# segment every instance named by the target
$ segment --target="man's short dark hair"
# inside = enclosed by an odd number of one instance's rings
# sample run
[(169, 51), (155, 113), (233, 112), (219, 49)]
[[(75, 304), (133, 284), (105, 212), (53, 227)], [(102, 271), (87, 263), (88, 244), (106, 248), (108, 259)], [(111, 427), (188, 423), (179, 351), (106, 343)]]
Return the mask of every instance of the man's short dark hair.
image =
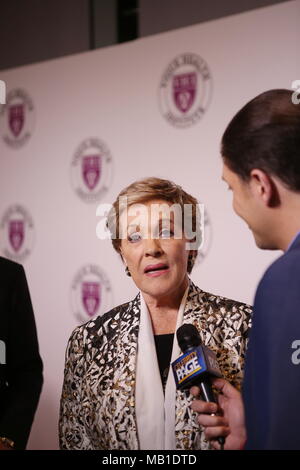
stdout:
[(227, 166), (245, 181), (249, 180), (251, 170), (257, 168), (277, 177), (290, 189), (294, 191), (300, 191), (300, 105), (292, 104), (292, 91), (283, 89), (275, 89), (260, 94), (245, 105), (234, 117), (223, 134), (221, 146), (221, 154)]

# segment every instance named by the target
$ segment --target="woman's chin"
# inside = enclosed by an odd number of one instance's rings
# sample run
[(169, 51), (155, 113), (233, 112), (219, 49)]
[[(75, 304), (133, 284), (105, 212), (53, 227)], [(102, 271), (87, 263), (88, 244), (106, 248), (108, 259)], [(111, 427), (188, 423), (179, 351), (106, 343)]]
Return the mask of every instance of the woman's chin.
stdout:
[(185, 282), (183, 283), (182, 279), (175, 278), (169, 275), (161, 275), (163, 276), (152, 277), (148, 277), (141, 282), (141, 284), (137, 286), (142, 292), (154, 298), (159, 298), (170, 295), (174, 295), (174, 292), (178, 293), (181, 290), (186, 288)]

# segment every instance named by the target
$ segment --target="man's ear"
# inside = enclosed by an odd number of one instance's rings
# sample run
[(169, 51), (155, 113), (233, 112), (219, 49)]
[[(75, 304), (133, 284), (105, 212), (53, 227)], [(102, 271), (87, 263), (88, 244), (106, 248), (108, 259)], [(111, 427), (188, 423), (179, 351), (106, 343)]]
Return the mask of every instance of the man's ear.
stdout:
[(258, 169), (253, 169), (250, 174), (250, 184), (251, 190), (254, 196), (260, 200), (263, 204), (269, 207), (275, 207), (280, 203), (279, 193), (274, 179), (267, 173), (262, 170)]

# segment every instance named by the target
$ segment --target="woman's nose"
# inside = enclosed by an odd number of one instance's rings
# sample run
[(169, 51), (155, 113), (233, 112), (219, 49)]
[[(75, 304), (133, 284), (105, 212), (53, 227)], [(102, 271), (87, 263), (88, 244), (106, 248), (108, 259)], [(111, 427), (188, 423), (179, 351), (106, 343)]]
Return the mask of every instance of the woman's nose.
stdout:
[(160, 240), (158, 239), (149, 238), (144, 241), (145, 243), (145, 255), (148, 256), (158, 257), (159, 256), (163, 253), (163, 251), (160, 244)]

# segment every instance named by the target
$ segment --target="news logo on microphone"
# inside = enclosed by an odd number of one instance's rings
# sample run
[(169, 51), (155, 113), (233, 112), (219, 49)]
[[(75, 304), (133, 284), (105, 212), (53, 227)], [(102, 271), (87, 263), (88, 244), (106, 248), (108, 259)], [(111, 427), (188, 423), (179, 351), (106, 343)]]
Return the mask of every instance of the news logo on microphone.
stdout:
[[(172, 367), (175, 381), (177, 389), (184, 389), (189, 388), (193, 385), (212, 376), (219, 377), (223, 377), (217, 361), (215, 353), (206, 346), (199, 344), (197, 337), (195, 336), (194, 340), (196, 339), (198, 343), (193, 342), (193, 337), (186, 352), (173, 362)], [(194, 328), (193, 326), (189, 325), (189, 327)]]

